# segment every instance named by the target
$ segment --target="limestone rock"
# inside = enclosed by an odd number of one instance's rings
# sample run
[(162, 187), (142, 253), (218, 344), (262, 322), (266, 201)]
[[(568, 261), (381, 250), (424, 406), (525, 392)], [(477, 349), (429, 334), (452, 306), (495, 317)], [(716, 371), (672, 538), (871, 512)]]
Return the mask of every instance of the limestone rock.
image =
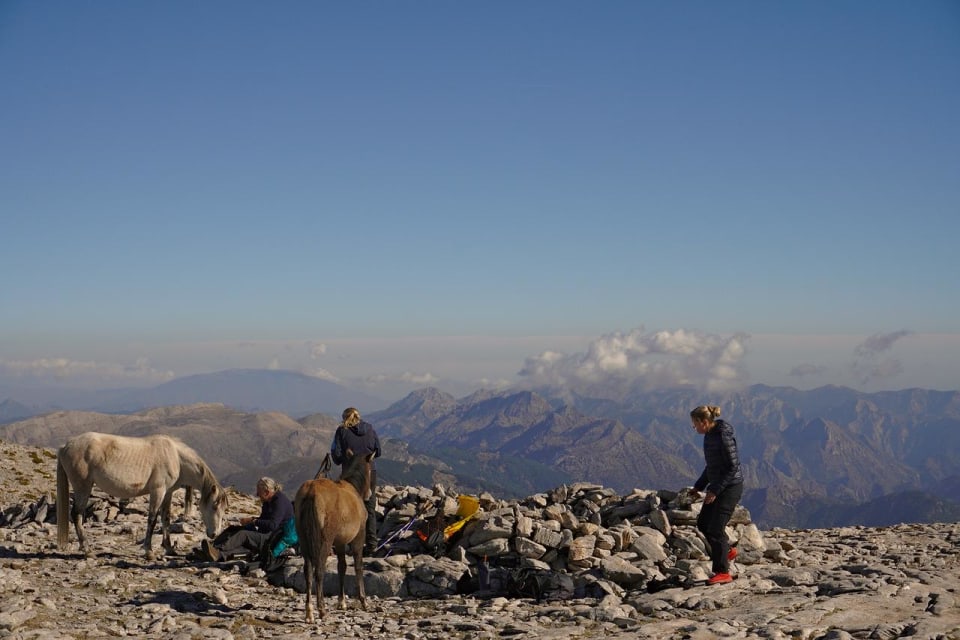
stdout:
[[(709, 588), (698, 582), (710, 575), (705, 542), (694, 526), (700, 503), (683, 491), (639, 489), (624, 497), (599, 485), (579, 483), (513, 502), (481, 494), (481, 512), (445, 544), (439, 558), (427, 553), (415, 532), (424, 503), (451, 517), (456, 513), (456, 492), (439, 487), (379, 487), (378, 501), (382, 514), (381, 539), (397, 534), (378, 556), (363, 561), (367, 611), (358, 608), (353, 560), (347, 560), (347, 610), (336, 610), (336, 558), (329, 559), (324, 579), (328, 616), (313, 626), (305, 624), (302, 560), (293, 556), (280, 570), (266, 574), (250, 562), (202, 563), (184, 557), (204, 536), (197, 513), (183, 518), (182, 494), (174, 497), (174, 540), (179, 550), (148, 563), (137, 544), (145, 529), (145, 497), (122, 503), (97, 492), (88, 512), (88, 559), (77, 554), (75, 536), (66, 551), (57, 550), (53, 497), (54, 461), (51, 451), (0, 443), (0, 490), (8, 505), (0, 510), (0, 636), (23, 640), (106, 637), (239, 638), (323, 637), (426, 640), (457, 637), (620, 638), (783, 638), (813, 640), (860, 638), (960, 638), (957, 586), (960, 582), (960, 523), (811, 530), (757, 530), (745, 509), (738, 509), (728, 531), (738, 547), (734, 582)], [(513, 568), (525, 566), (572, 574), (577, 596), (564, 602), (505, 597), (501, 591)], [(253, 495), (231, 494), (231, 519), (258, 513)], [(485, 592), (478, 589), (484, 544), (492, 544), (488, 569), (500, 582)]]

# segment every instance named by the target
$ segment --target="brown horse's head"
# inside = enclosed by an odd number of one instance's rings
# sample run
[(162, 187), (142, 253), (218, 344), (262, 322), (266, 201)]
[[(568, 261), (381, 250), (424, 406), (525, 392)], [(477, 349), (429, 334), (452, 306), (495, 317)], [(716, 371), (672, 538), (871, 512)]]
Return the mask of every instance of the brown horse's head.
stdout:
[(374, 452), (364, 456), (363, 473), (364, 477), (363, 490), (360, 492), (365, 502), (371, 497), (372, 491), (371, 481), (372, 473), (372, 462), (375, 456)]
[(347, 482), (353, 486), (364, 501), (370, 498), (372, 491), (371, 483), (372, 469), (372, 461), (375, 456), (374, 452), (363, 456), (358, 455), (350, 457), (344, 464), (340, 479), (342, 481)]

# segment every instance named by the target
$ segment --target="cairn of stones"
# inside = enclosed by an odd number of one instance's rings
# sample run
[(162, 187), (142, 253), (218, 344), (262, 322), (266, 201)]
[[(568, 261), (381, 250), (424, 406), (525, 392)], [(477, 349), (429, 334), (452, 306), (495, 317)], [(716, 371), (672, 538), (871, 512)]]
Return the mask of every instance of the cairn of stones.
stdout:
[[(517, 500), (499, 500), (488, 493), (479, 494), (480, 511), (446, 541), (441, 556), (435, 558), (417, 534), (439, 512), (449, 524), (456, 521), (459, 497), (438, 485), (432, 488), (383, 486), (378, 489), (381, 549), (371, 561), (376, 569), (369, 572), (365, 585), (370, 595), (409, 597), (438, 597), (455, 594), (464, 575), (476, 575), (481, 560), (492, 568), (531, 568), (571, 574), (580, 593), (600, 592), (620, 597), (647, 584), (679, 575), (690, 581), (706, 580), (710, 573), (705, 539), (694, 527), (701, 503), (692, 499), (689, 491), (635, 490), (626, 497), (597, 484), (577, 483)], [(740, 563), (757, 562), (767, 551), (763, 538), (744, 507), (738, 506), (727, 530), (732, 542), (738, 546)], [(29, 522), (55, 523), (56, 507), (46, 496), (33, 504), (12, 506), (0, 514), (0, 527), (17, 527)], [(101, 495), (91, 500), (86, 513), (87, 522), (108, 522), (121, 517), (129, 508), (126, 503)], [(276, 584), (305, 591), (301, 563), (294, 559), (269, 579)], [(507, 585), (498, 583), (508, 574), (493, 570), (491, 592), (504, 594)]]
[[(397, 595), (434, 597), (455, 592), (464, 572), (474, 573), (480, 560), (492, 567), (540, 569), (571, 574), (580, 592), (602, 592), (619, 596), (650, 583), (678, 575), (694, 581), (707, 579), (709, 567), (705, 540), (694, 527), (701, 503), (693, 500), (688, 492), (636, 490), (624, 497), (598, 484), (576, 483), (515, 501), (499, 500), (487, 493), (479, 495), (480, 512), (449, 540), (440, 563), (423, 557), (423, 543), (415, 531), (439, 511), (446, 515), (446, 522), (455, 522), (460, 500), (442, 488), (383, 487), (377, 496), (383, 512), (381, 539), (389, 538), (391, 532), (402, 532), (384, 545), (379, 554), (390, 567), (411, 568)], [(767, 552), (763, 538), (746, 509), (739, 505), (728, 527), (731, 540), (739, 546), (739, 562), (756, 562)], [(503, 592), (502, 585), (492, 584), (491, 591)]]

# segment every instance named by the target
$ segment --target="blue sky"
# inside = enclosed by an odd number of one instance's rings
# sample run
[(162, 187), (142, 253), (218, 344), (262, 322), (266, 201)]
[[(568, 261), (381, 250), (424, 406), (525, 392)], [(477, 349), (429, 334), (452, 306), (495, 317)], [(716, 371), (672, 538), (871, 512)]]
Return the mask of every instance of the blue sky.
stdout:
[(0, 3), (0, 275), (0, 382), (105, 385), (154, 383), (178, 375), (242, 366), (299, 369), (338, 380), (476, 385), (517, 379), (570, 380), (572, 370), (646, 377), (666, 360), (684, 362), (659, 380), (707, 385), (720, 379), (810, 387), (833, 382), (867, 390), (921, 386), (956, 390), (960, 384), (960, 253), (960, 6), (955, 2), (373, 2), (6, 2)]

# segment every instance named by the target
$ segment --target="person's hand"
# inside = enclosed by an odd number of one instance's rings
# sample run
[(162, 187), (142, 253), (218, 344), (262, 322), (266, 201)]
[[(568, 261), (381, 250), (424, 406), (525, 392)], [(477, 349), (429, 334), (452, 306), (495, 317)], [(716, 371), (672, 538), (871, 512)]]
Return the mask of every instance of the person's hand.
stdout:
[(704, 500), (704, 505), (708, 505), (715, 501), (715, 500), (717, 496), (713, 493), (708, 491), (705, 495)]
[(254, 519), (253, 517), (244, 517), (240, 519), (240, 524), (244, 526), (245, 526), (249, 525), (253, 523)]

